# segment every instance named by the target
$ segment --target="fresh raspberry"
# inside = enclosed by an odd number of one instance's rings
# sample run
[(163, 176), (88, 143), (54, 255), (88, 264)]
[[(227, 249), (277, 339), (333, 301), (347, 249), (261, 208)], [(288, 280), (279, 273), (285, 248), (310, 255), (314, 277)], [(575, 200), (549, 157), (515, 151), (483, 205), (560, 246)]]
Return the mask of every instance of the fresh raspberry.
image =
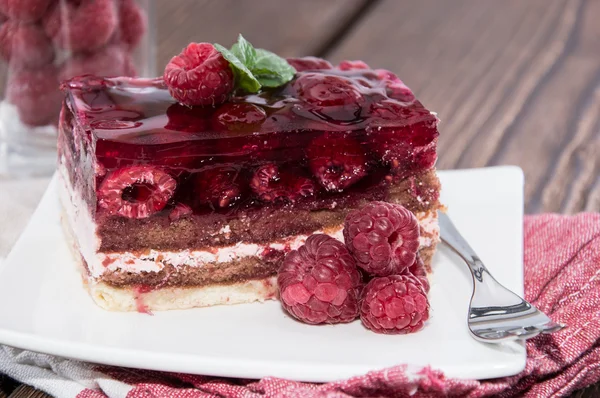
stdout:
[(225, 208), (231, 206), (241, 199), (241, 191), (238, 179), (239, 175), (239, 170), (233, 167), (223, 166), (206, 170), (195, 175), (195, 193), (200, 203), (205, 204), (210, 204), (218, 208)]
[(355, 70), (359, 70), (370, 69), (370, 68), (367, 64), (362, 61), (358, 60), (350, 61), (351, 60), (347, 60), (343, 61), (339, 64), (338, 68), (343, 71)]
[(128, 218), (146, 218), (163, 209), (174, 193), (177, 185), (175, 179), (165, 172), (152, 166), (132, 166), (119, 169), (112, 172), (105, 177), (97, 191), (98, 205), (107, 211), (109, 215), (118, 215)]
[(372, 202), (360, 209), (351, 211), (346, 218), (343, 232), (346, 245), (355, 258), (358, 265), (368, 273), (379, 276), (385, 276), (402, 273), (408, 267), (414, 263), (419, 244), (419, 227), (416, 217), (408, 210), (402, 206), (385, 202)]
[(205, 108), (189, 107), (175, 102), (174, 104), (170, 105), (166, 112), (168, 118), (168, 122), (165, 126), (166, 129), (177, 131), (190, 132), (196, 132), (198, 133), (205, 132), (208, 127), (210, 114)]
[(127, 44), (128, 48), (131, 49), (135, 48), (139, 43), (147, 28), (147, 17), (145, 13), (135, 0), (121, 0), (119, 12), (119, 28), (117, 33), (120, 40)]
[(322, 70), (333, 69), (333, 65), (326, 60), (317, 57), (307, 56), (308, 57), (292, 58), (287, 58), (287, 62), (299, 72), (310, 70)]
[(421, 284), (415, 277), (408, 275), (392, 275), (390, 276), (373, 278), (364, 288), (360, 298), (360, 317), (364, 326), (377, 333), (390, 334), (406, 334), (415, 332), (423, 328), (424, 322), (429, 319), (429, 302)]
[(20, 68), (22, 67), (35, 68), (50, 64), (54, 58), (54, 50), (52, 44), (41, 29), (36, 25), (25, 24), (11, 21), (8, 21), (0, 26), (0, 54), (9, 64), (13, 68)]
[(302, 73), (292, 84), (299, 97), (310, 104), (314, 105), (321, 108), (334, 107), (346, 107), (352, 110), (360, 109), (361, 104), (364, 102), (364, 98), (356, 86), (348, 79), (340, 76), (330, 75), (326, 75), (322, 73)]
[(212, 126), (215, 130), (220, 131), (251, 132), (259, 131), (262, 123), (266, 118), (266, 113), (262, 107), (249, 103), (225, 103), (218, 108), (213, 115), (212, 120)]
[(421, 257), (417, 253), (415, 260), (412, 265), (405, 270), (403, 274), (407, 275), (411, 275), (415, 277), (420, 281), (423, 287), (425, 292), (428, 293), (430, 289), (430, 284), (427, 276), (427, 272)]
[(56, 67), (49, 65), (41, 69), (31, 70), (27, 69), (13, 70), (9, 75), (7, 90), (7, 97), (9, 101), (17, 107), (20, 118), (26, 124), (32, 126), (41, 126), (57, 122), (61, 105), (62, 95), (59, 89)]
[(342, 133), (332, 132), (327, 132), (316, 138), (310, 144), (307, 149), (307, 153), (310, 168), (316, 178), (327, 191), (336, 192), (340, 192), (363, 178), (367, 173), (367, 158), (364, 150), (358, 142)]
[(257, 169), (254, 174), (250, 182), (251, 189), (257, 194), (259, 199), (265, 202), (295, 202), (304, 197), (312, 196), (315, 191), (314, 183), (308, 178), (300, 176), (295, 173), (289, 172), (282, 172), (275, 164), (267, 164)]
[(111, 45), (91, 54), (79, 54), (69, 59), (62, 65), (59, 77), (62, 81), (67, 80), (73, 77), (88, 74), (99, 76), (134, 76), (136, 73), (132, 57), (122, 46), (116, 45)]
[(170, 93), (177, 101), (190, 106), (197, 105), (203, 106), (220, 104), (226, 100), (233, 88), (234, 77), (228, 62), (215, 48), (211, 43), (191, 43), (177, 56), (173, 57), (166, 67), (163, 76)]
[(77, 1), (59, 1), (51, 8), (42, 21), (45, 32), (54, 42), (58, 47), (75, 52), (91, 52), (107, 44), (114, 32), (118, 21), (117, 11), (112, 0), (81, 0)]
[(23, 22), (34, 22), (40, 19), (46, 11), (52, 0), (0, 0), (0, 12), (10, 18), (16, 20)]
[(304, 245), (288, 254), (285, 258), (278, 272), (278, 285), (282, 305), (287, 312), (300, 321), (311, 324), (329, 324), (350, 322), (357, 318), (358, 312), (358, 298), (362, 284), (360, 274), (355, 265), (354, 260), (342, 243), (324, 234), (316, 234), (309, 237)]

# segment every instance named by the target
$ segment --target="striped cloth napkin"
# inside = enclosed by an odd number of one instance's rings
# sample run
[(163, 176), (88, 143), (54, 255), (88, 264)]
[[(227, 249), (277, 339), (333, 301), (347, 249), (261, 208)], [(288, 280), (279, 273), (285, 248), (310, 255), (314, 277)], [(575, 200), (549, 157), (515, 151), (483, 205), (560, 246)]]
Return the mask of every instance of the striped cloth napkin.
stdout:
[(566, 324), (567, 328), (555, 334), (539, 336), (527, 342), (528, 357), (525, 370), (517, 375), (499, 379), (479, 381), (446, 378), (442, 372), (427, 368), (416, 368), (403, 365), (336, 382), (324, 384), (303, 383), (268, 377), (261, 380), (244, 380), (159, 372), (101, 366), (0, 346), (0, 371), (23, 383), (31, 385), (57, 397), (99, 398), (104, 397), (171, 397), (175, 398), (210, 397), (405, 397), (485, 397), (499, 394), (503, 397), (521, 396), (530, 397), (562, 396), (600, 381), (600, 214), (581, 214), (574, 216), (546, 214), (526, 217), (524, 222), (525, 248), (524, 257), (526, 298), (555, 321)]

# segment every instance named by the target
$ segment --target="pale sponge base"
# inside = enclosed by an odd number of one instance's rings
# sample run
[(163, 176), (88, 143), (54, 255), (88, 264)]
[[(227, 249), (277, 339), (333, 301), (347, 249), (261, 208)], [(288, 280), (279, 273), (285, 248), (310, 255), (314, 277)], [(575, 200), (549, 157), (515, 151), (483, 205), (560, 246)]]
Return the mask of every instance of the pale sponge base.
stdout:
[(276, 298), (277, 290), (276, 277), (271, 277), (259, 280), (252, 280), (226, 285), (209, 285), (200, 287), (172, 288), (162, 288), (144, 293), (132, 288), (116, 288), (105, 283), (88, 281), (87, 285), (90, 295), (97, 305), (104, 309), (112, 311), (136, 311), (145, 312), (193, 308), (227, 304), (235, 304), (257, 302)]

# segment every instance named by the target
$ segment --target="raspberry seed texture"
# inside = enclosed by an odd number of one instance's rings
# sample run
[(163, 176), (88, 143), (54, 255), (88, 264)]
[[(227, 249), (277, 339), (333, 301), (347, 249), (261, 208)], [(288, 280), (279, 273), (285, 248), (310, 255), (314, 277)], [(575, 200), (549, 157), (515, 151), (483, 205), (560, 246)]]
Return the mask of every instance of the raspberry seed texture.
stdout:
[(429, 317), (429, 303), (425, 292), (421, 284), (414, 276), (406, 275), (393, 275), (386, 277), (379, 277), (372, 279), (365, 287), (360, 298), (360, 315), (363, 325), (376, 333), (391, 334), (406, 334), (415, 332), (423, 328), (425, 322)]
[(233, 88), (234, 78), (228, 62), (215, 48), (211, 43), (191, 43), (177, 56), (173, 57), (166, 67), (164, 73), (164, 79), (171, 95), (181, 103), (186, 105), (213, 106), (221, 103), (226, 100)]
[(419, 247), (419, 227), (416, 217), (408, 210), (402, 206), (384, 202), (371, 202), (361, 209), (351, 211), (346, 218), (344, 228), (344, 239), (349, 250), (355, 258), (359, 267), (363, 268), (368, 273), (379, 276), (385, 276), (402, 273), (405, 269), (413, 264)]
[(312, 324), (330, 324), (350, 322), (358, 317), (358, 301), (359, 291), (362, 286), (360, 274), (356, 267), (354, 260), (342, 243), (331, 237), (321, 234), (317, 234), (309, 237), (306, 241), (305, 245), (287, 255), (278, 273), (278, 283), (282, 306), (293, 317), (305, 323)]

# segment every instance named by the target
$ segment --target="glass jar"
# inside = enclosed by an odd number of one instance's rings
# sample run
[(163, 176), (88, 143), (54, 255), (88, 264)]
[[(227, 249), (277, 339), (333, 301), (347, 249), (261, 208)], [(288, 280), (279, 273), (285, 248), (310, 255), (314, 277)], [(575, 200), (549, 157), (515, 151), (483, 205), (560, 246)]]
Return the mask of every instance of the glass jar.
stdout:
[(55, 168), (57, 125), (63, 95), (59, 87), (61, 82), (77, 75), (90, 74), (101, 76), (155, 76), (154, 32), (152, 32), (153, 0), (9, 0), (0, 2), (0, 158), (0, 175), (15, 177), (51, 174)]

